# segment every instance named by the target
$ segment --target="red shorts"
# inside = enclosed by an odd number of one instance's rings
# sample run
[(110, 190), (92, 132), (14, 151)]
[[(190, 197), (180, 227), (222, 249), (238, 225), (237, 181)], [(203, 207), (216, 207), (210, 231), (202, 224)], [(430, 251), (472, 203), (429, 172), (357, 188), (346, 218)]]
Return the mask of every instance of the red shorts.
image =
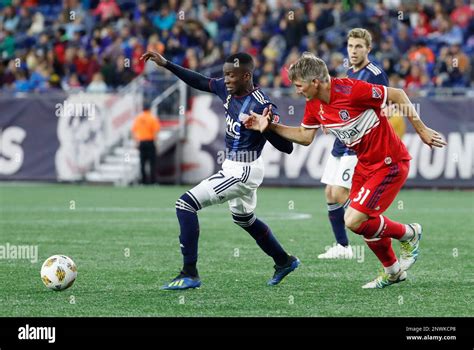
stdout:
[(349, 206), (372, 217), (382, 214), (391, 204), (405, 183), (409, 170), (409, 160), (402, 161), (380, 169), (371, 173), (365, 173), (356, 167), (353, 177), (350, 195), (351, 203)]

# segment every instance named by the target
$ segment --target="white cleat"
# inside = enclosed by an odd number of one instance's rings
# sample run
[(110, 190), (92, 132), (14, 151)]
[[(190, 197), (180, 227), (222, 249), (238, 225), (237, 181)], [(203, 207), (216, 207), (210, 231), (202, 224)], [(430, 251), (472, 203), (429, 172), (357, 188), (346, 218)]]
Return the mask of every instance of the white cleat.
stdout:
[(361, 287), (364, 289), (379, 289), (384, 288), (393, 284), (401, 282), (406, 280), (407, 275), (406, 271), (405, 271), (401, 269), (398, 273), (394, 274), (388, 274), (384, 272), (381, 273), (377, 278), (370, 282), (369, 282)]
[(346, 248), (340, 244), (336, 244), (338, 245), (333, 246), (330, 248), (324, 253), (318, 255), (319, 260), (320, 259), (352, 259), (353, 257), (353, 252), (351, 247), (349, 244)]
[(401, 242), (401, 250), (399, 262), (400, 262), (400, 266), (403, 271), (407, 271), (416, 261), (418, 257), (419, 253), (419, 243), (422, 237), (422, 226), (417, 223), (409, 224), (409, 226), (413, 229), (415, 233), (413, 237), (407, 241)]

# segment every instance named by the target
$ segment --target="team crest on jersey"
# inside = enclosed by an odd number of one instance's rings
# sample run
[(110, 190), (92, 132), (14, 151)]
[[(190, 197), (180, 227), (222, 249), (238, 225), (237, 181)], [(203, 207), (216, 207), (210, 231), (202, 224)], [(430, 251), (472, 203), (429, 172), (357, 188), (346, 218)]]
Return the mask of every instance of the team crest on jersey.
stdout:
[(350, 119), (350, 115), (348, 111), (346, 110), (341, 110), (340, 112), (339, 110), (339, 115), (341, 120), (344, 121), (346, 121)]
[(376, 87), (372, 87), (372, 98), (377, 99), (381, 99), (382, 97), (382, 92), (380, 88)]

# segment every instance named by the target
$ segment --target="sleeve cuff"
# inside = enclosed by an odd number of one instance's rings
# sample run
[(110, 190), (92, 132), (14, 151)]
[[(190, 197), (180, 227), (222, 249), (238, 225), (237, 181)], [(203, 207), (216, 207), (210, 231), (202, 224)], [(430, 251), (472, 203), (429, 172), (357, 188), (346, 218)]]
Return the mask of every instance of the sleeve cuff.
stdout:
[(383, 86), (384, 92), (384, 97), (380, 108), (382, 109), (386, 107), (386, 106), (388, 91), (386, 86)]
[(307, 125), (303, 123), (301, 123), (301, 126), (308, 129), (316, 129), (320, 128), (320, 125)]

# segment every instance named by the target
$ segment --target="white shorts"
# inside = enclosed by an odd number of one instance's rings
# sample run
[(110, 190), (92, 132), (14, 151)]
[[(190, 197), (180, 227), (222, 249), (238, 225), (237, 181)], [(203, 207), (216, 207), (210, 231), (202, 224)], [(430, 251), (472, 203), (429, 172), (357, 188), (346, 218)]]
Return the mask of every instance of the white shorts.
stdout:
[(189, 191), (202, 209), (211, 205), (223, 203), (228, 201), (231, 212), (237, 214), (247, 214), (251, 213), (255, 210), (257, 202), (257, 196), (256, 191), (262, 182), (264, 177), (264, 164), (263, 160), (260, 156), (258, 159), (250, 163), (244, 162), (238, 162), (230, 160), (225, 160), (220, 171), (201, 182)]
[(350, 155), (346, 156), (336, 157), (330, 154), (322, 177), (321, 182), (328, 185), (344, 187), (345, 188), (350, 189), (352, 184), (352, 179), (354, 172), (355, 167), (357, 163), (357, 155)]

